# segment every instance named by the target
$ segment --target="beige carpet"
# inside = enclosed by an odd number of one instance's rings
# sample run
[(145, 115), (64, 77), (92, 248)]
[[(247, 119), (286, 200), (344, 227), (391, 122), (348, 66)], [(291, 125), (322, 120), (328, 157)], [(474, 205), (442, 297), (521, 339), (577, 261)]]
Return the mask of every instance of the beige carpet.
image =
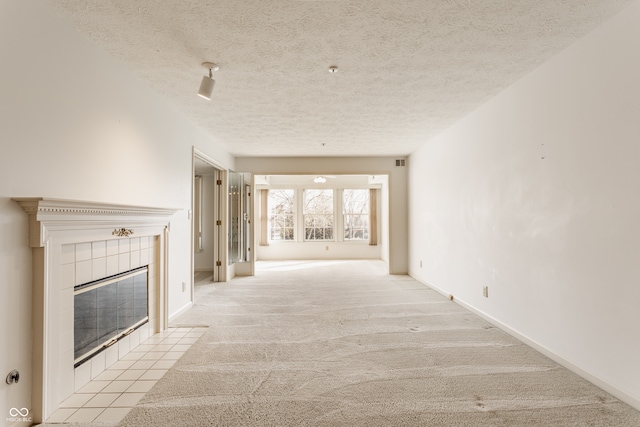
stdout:
[(262, 263), (256, 277), (240, 278), (227, 283), (198, 286), (196, 306), (173, 323), (177, 325), (208, 325), (208, 331), (123, 420), (122, 426), (640, 426), (640, 413), (472, 314), (407, 276), (387, 276), (382, 262), (365, 261)]

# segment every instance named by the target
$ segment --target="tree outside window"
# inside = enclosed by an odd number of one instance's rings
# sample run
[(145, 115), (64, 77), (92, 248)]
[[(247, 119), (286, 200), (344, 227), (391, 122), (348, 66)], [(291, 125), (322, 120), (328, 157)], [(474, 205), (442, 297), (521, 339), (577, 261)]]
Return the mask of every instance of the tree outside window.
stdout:
[(305, 240), (334, 240), (334, 214), (333, 189), (306, 189), (303, 194), (303, 213)]
[(343, 207), (344, 229), (344, 240), (369, 240), (369, 190), (361, 189), (345, 189), (343, 192)]
[(295, 236), (294, 232), (295, 228), (294, 222), (295, 212), (295, 191), (291, 189), (270, 189), (268, 195), (269, 220), (270, 240), (277, 241), (293, 241)]

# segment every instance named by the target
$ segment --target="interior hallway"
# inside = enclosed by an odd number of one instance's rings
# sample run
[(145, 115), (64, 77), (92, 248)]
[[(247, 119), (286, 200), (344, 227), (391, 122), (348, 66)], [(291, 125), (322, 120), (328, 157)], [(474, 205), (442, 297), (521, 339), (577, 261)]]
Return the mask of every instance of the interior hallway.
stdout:
[(387, 276), (384, 263), (377, 261), (294, 261), (258, 263), (257, 275), (198, 287), (197, 305), (173, 322), (174, 327), (209, 326), (205, 333), (127, 415), (120, 426), (314, 426), (415, 426), (419, 425), (442, 426), (532, 426), (586, 425), (593, 426), (640, 426), (640, 413), (408, 276)]

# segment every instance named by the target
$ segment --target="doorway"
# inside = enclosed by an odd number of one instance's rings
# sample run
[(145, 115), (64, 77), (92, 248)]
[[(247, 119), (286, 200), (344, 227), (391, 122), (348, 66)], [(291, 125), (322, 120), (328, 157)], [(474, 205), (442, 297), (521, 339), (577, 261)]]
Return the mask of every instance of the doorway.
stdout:
[(198, 295), (198, 286), (226, 280), (226, 264), (225, 260), (227, 256), (225, 233), (226, 214), (224, 215), (226, 205), (224, 192), (226, 176), (225, 170), (205, 155), (194, 149), (193, 154), (193, 186), (192, 209), (192, 240), (193, 244), (192, 269), (192, 293), (194, 302)]

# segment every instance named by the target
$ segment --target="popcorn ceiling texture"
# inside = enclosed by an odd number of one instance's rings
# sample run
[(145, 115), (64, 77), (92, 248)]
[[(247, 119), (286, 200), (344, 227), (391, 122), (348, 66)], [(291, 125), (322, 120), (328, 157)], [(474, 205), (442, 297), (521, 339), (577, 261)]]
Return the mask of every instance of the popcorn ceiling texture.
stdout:
[[(84, 33), (174, 105), (236, 156), (406, 155), (595, 28), (633, 1), (629, 0), (550, 0), (528, 1), (485, 0), (369, 0), (301, 1), (245, 0), (118, 0), (99, 2), (91, 0), (50, 0), (56, 9)], [(213, 75), (217, 82), (211, 103), (195, 96), (202, 76), (207, 72), (200, 64), (205, 61), (217, 62), (222, 68)], [(331, 75), (327, 70), (330, 65), (339, 66), (339, 72)]]

